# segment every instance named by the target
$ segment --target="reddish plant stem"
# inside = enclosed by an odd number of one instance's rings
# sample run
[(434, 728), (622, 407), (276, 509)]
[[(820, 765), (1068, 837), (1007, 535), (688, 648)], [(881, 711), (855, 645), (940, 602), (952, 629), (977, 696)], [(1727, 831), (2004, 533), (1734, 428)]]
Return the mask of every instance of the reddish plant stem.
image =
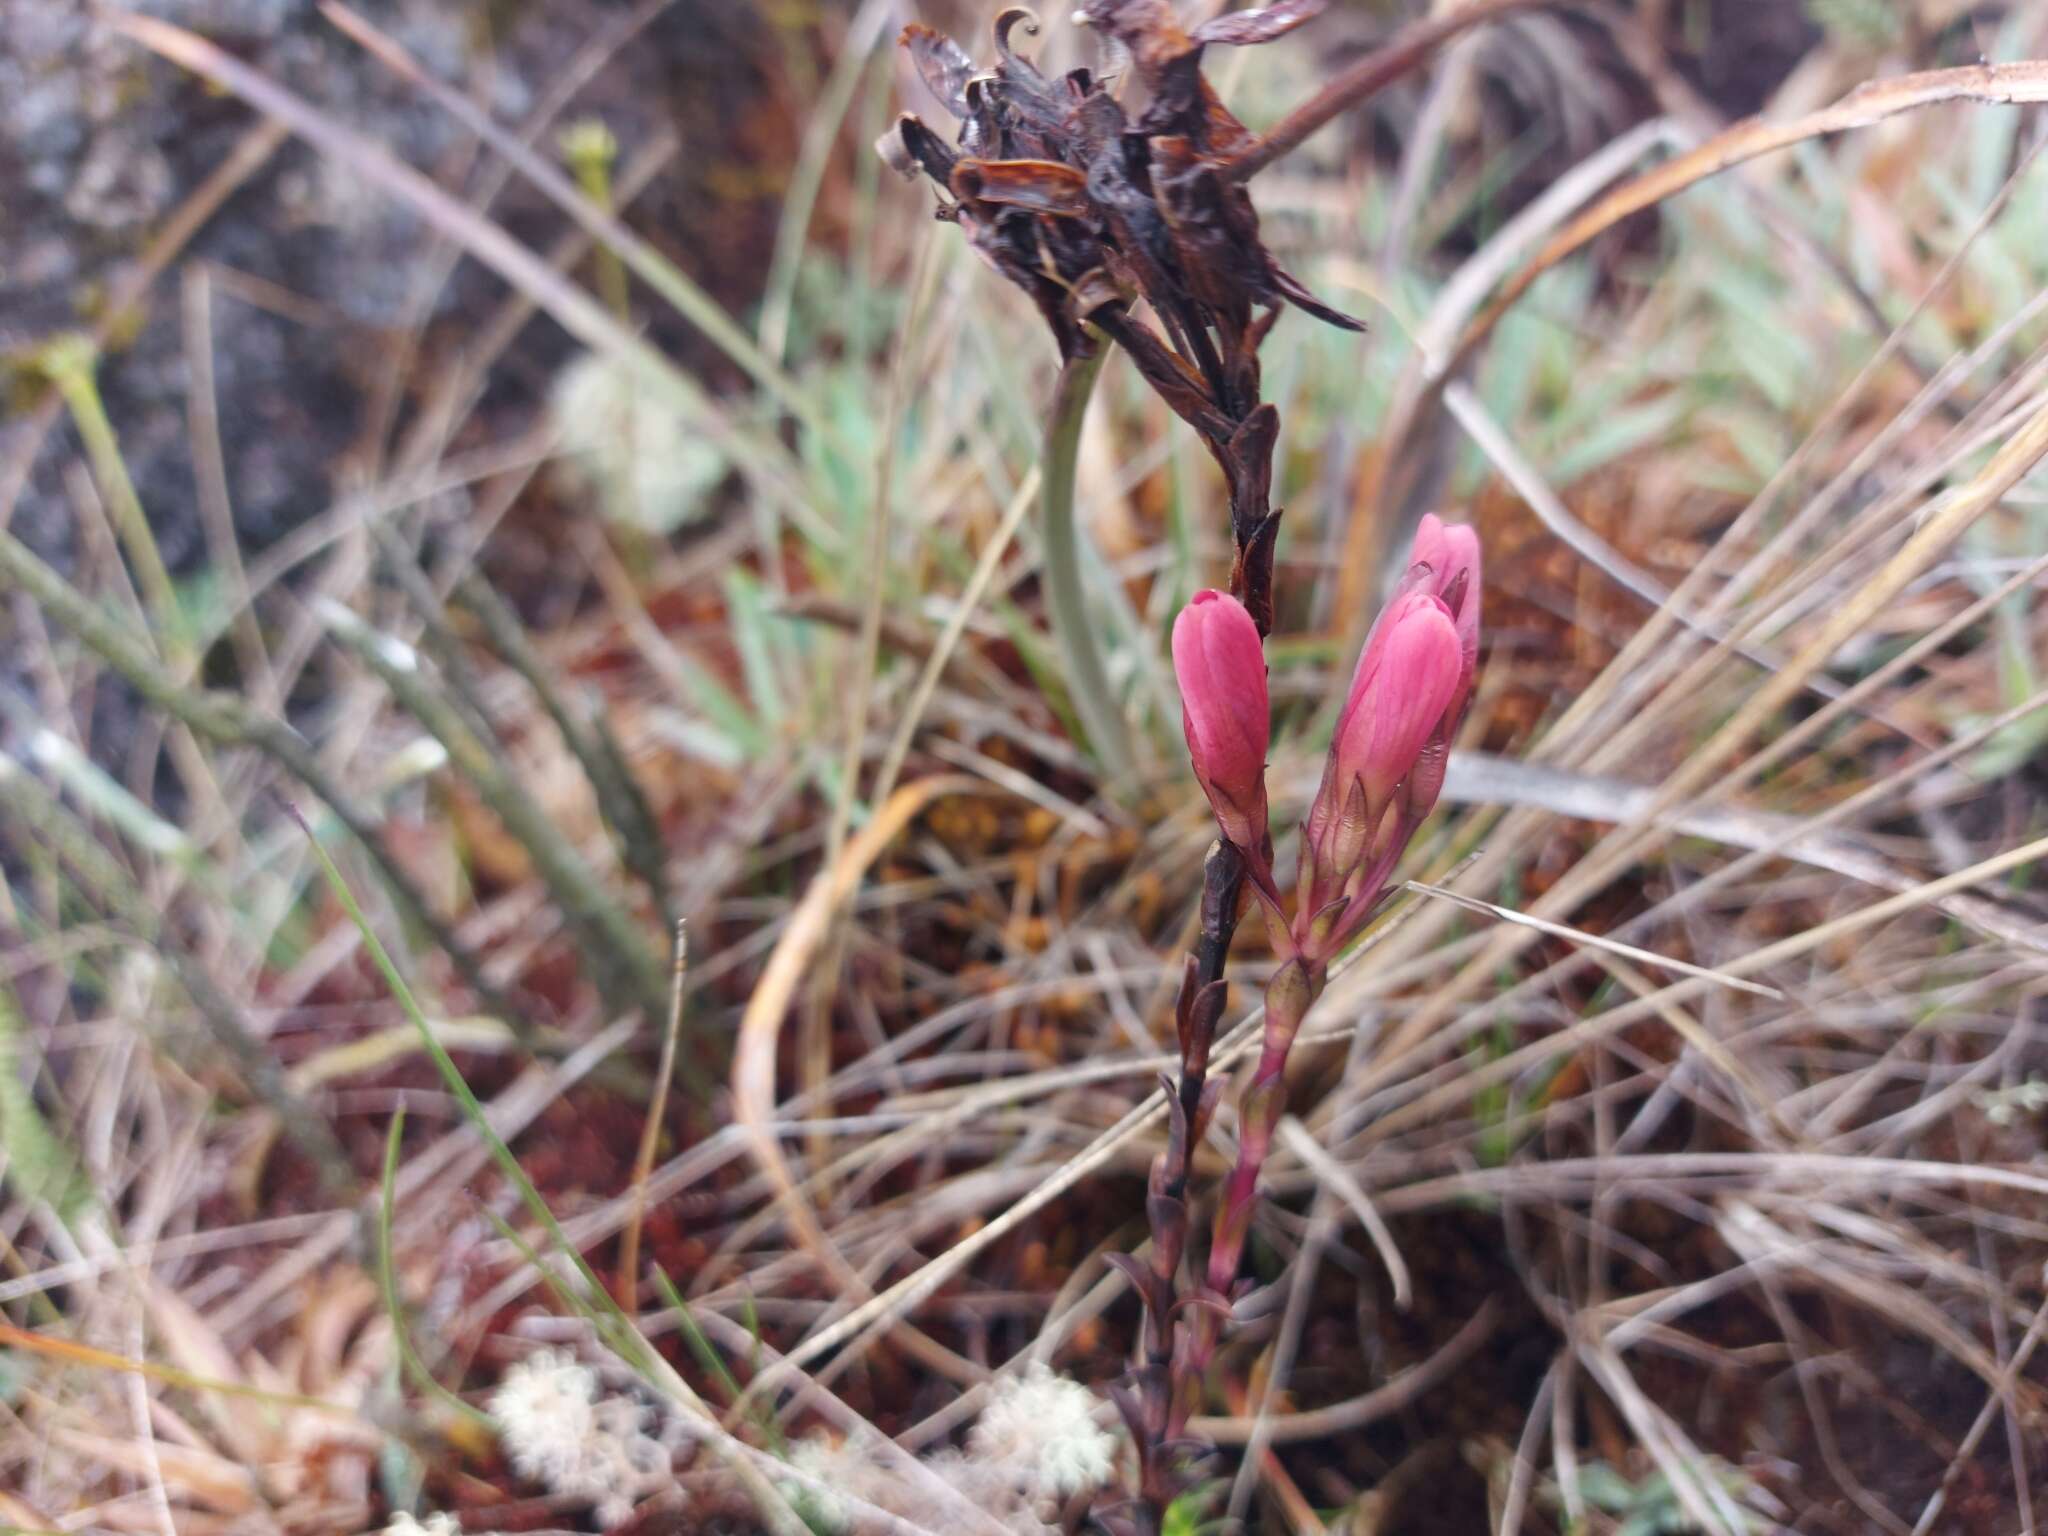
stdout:
[(1171, 1368), (1171, 1407), (1167, 1427), (1167, 1441), (1179, 1440), (1200, 1404), (1202, 1385), (1238, 1287), (1238, 1273), (1257, 1205), (1259, 1177), (1285, 1108), (1285, 1071), (1291, 1047), (1307, 1011), (1323, 988), (1327, 967), (1297, 958), (1284, 962), (1267, 986), (1261, 1056), (1240, 1100), (1238, 1156), (1218, 1201), (1204, 1284), (1189, 1294)]
[[(1329, 958), (1367, 922), (1418, 822), (1401, 813), (1384, 848), (1363, 872), (1342, 916), (1324, 932), (1313, 929), (1307, 916), (1298, 916), (1292, 930), (1281, 929), (1282, 914), (1269, 910), (1277, 947), (1288, 955), (1266, 985), (1261, 1055), (1239, 1101), (1237, 1158), (1218, 1200), (1203, 1284), (1175, 1293), (1179, 1327), (1170, 1329), (1148, 1316), (1148, 1361), (1154, 1368), (1171, 1332), (1172, 1352), (1165, 1362), (1164, 1413), (1148, 1459), (1148, 1469), (1186, 1436), (1187, 1424), (1200, 1406), (1204, 1381), (1240, 1286), (1239, 1273), (1258, 1202), (1258, 1181), (1286, 1107), (1285, 1067), (1307, 1013), (1326, 985)], [(1159, 1210), (1171, 1232), (1155, 1220), (1154, 1310), (1171, 1287), (1186, 1240), (1185, 1174), (1208, 1114), (1198, 1108), (1184, 1113), (1193, 1135), (1177, 1135), (1168, 1146), (1181, 1179), (1172, 1208)], [(1317, 870), (1315, 850), (1304, 847), (1304, 889), (1327, 896), (1328, 872)], [(1212, 1096), (1198, 1083), (1190, 1095), (1189, 1057), (1184, 1054), (1180, 1102), (1197, 1105)], [(1201, 1042), (1200, 1067), (1206, 1067), (1208, 1041)], [(1199, 969), (1191, 964), (1186, 985), (1192, 985)], [(1172, 1476), (1158, 1478), (1161, 1488), (1174, 1486)], [(1318, 906), (1303, 905), (1302, 914), (1314, 913)]]
[[(1237, 925), (1244, 880), (1243, 858), (1232, 845), (1220, 841), (1213, 846), (1204, 866), (1204, 894), (1200, 931), (1194, 951), (1194, 969), (1184, 984), (1198, 993), (1223, 979), (1229, 947)], [(1213, 1025), (1201, 1039), (1190, 1041), (1180, 1064), (1180, 1079), (1174, 1090), (1190, 1128), (1197, 1126), (1207, 1079), (1208, 1054), (1213, 1042)], [(1185, 1146), (1170, 1173), (1169, 1192), (1176, 1198), (1183, 1198), (1193, 1147)]]
[[(1224, 971), (1244, 900), (1247, 866), (1242, 851), (1219, 840), (1205, 859), (1199, 933), (1188, 963), (1176, 1008), (1180, 1053), (1177, 1078), (1164, 1086), (1172, 1102), (1172, 1131), (1152, 1170), (1146, 1204), (1152, 1241), (1149, 1265), (1122, 1264), (1145, 1308), (1138, 1363), (1117, 1398), (1136, 1445), (1140, 1462), (1139, 1498), (1114, 1528), (1134, 1536), (1159, 1536), (1168, 1508), (1187, 1484), (1175, 1454), (1201, 1390), (1201, 1370), (1188, 1371), (1190, 1322), (1183, 1319), (1181, 1270), (1190, 1224), (1186, 1199), (1194, 1149), (1201, 1141), (1216, 1099), (1207, 1068), (1225, 996)], [(1229, 481), (1234, 558), (1229, 589), (1254, 617), (1262, 636), (1270, 630), (1272, 614), (1272, 556), (1279, 515), (1270, 509), (1272, 445), (1278, 433), (1278, 414), (1269, 406), (1254, 406), (1224, 441), (1210, 440)], [(1203, 1362), (1215, 1346), (1212, 1327)]]
[[(1139, 1498), (1105, 1524), (1123, 1536), (1159, 1536), (1169, 1507), (1189, 1482), (1179, 1461), (1229, 1309), (1256, 1205), (1258, 1179), (1284, 1109), (1286, 1060), (1305, 1013), (1323, 987), (1331, 935), (1292, 934), (1271, 890), (1270, 847), (1245, 852), (1218, 842), (1205, 862), (1200, 934), (1185, 972), (1177, 1009), (1180, 1057), (1177, 1079), (1164, 1085), (1173, 1109), (1169, 1139), (1152, 1168), (1146, 1208), (1152, 1237), (1149, 1263), (1123, 1257), (1119, 1263), (1145, 1307), (1137, 1363), (1116, 1395), (1140, 1457)], [(1249, 875), (1261, 880), (1277, 947), (1288, 957), (1268, 987), (1262, 1055), (1240, 1103), (1238, 1158), (1219, 1202), (1203, 1282), (1188, 1286), (1180, 1275), (1191, 1225), (1187, 1199), (1194, 1149), (1202, 1141), (1219, 1086), (1208, 1080), (1209, 1057), (1224, 1001), (1224, 973)], [(1228, 483), (1235, 556), (1228, 585), (1265, 636), (1273, 624), (1273, 555), (1280, 517), (1270, 503), (1273, 456), (1280, 423), (1274, 407), (1258, 402), (1257, 333), (1249, 326), (1244, 374), (1228, 389), (1206, 349), (1187, 361), (1213, 386), (1205, 400), (1177, 404), (1214, 453)], [(1413, 69), (1463, 28), (1532, 4), (1537, 0), (1476, 0), (1456, 13), (1414, 25), (1343, 74), (1222, 170), (1231, 180), (1245, 180), (1349, 106)], [(1093, 317), (1151, 379), (1178, 382), (1149, 334), (1114, 305)], [(1402, 836), (1384, 861), (1378, 859), (1338, 927), (1354, 931), (1407, 838)]]

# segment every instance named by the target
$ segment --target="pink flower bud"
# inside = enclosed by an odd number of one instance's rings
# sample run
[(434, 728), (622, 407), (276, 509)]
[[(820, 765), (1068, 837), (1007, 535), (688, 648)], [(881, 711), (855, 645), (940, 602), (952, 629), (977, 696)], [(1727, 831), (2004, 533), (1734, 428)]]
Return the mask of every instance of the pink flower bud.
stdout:
[(1183, 701), (1184, 730), (1195, 773), (1211, 803), (1225, 839), (1257, 858), (1261, 856), (1267, 834), (1267, 804), (1264, 773), (1270, 726), (1265, 658), (1256, 624), (1241, 603), (1222, 591), (1198, 591), (1175, 620), (1171, 654)]
[(1462, 662), (1462, 683), (1453, 714), (1462, 716), (1464, 703), (1476, 665), (1480, 619), (1481, 568), (1478, 535), (1469, 525), (1444, 523), (1434, 514), (1424, 515), (1412, 545), (1411, 576), (1417, 564), (1429, 567), (1427, 582), (1419, 587), (1442, 600), (1454, 621), (1460, 643)]
[(1355, 776), (1365, 790), (1369, 805), (1384, 805), (1434, 728), (1440, 723), (1461, 679), (1462, 659), (1455, 623), (1445, 603), (1432, 596), (1416, 592), (1396, 602), (1374, 644), (1363, 653), (1332, 742), (1341, 776)]
[(1451, 741), (1464, 719), (1476, 666), (1481, 603), (1480, 548), (1476, 533), (1468, 525), (1444, 523), (1432, 513), (1424, 515), (1414, 540), (1409, 577), (1417, 580), (1418, 589), (1432, 593), (1445, 603), (1453, 618), (1460, 644), (1460, 676), (1438, 731), (1431, 735), (1405, 785), (1403, 810), (1411, 822), (1420, 822), (1433, 808), (1445, 777)]
[(1424, 591), (1409, 591), (1396, 598), (1375, 626), (1362, 653), (1335, 734), (1323, 784), (1309, 815), (1308, 837), (1324, 877), (1340, 884), (1371, 848), (1384, 814), (1434, 735), (1439, 735), (1464, 673), (1460, 640), (1452, 613), (1442, 600)]

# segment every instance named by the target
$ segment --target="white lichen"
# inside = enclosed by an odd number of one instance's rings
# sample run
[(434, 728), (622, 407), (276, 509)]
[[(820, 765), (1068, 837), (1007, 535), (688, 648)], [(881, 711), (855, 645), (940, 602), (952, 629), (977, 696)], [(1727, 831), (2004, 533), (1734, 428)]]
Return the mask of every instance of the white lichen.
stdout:
[(1053, 1536), (1053, 1528), (1040, 1518), (1040, 1506), (1052, 1514), (1051, 1502), (1039, 1489), (1036, 1478), (1018, 1477), (1019, 1468), (1005, 1463), (989, 1463), (959, 1449), (947, 1447), (924, 1457), (924, 1465), (965, 1501), (996, 1519), (1011, 1536)]
[(1043, 1362), (1034, 1362), (1023, 1374), (998, 1380), (967, 1442), (969, 1459), (991, 1469), (1000, 1469), (1018, 1481), (1030, 1496), (1058, 1501), (1096, 1489), (1108, 1480), (1115, 1467), (1116, 1439), (1103, 1423), (1105, 1404), (1085, 1386), (1052, 1372)]
[(639, 1500), (669, 1485), (673, 1454), (662, 1415), (630, 1394), (605, 1391), (595, 1370), (556, 1350), (540, 1350), (512, 1368), (490, 1400), (490, 1410), (499, 1423), (501, 1445), (517, 1472), (561, 1495), (588, 1500), (599, 1524), (607, 1529), (626, 1523)]
[(1119, 1442), (1104, 1423), (1107, 1405), (1085, 1387), (1036, 1362), (1022, 1373), (996, 1381), (964, 1447), (940, 1446), (915, 1465), (878, 1456), (874, 1445), (817, 1434), (795, 1442), (789, 1452), (790, 1475), (778, 1479), (780, 1490), (809, 1527), (821, 1536), (858, 1536), (874, 1522), (860, 1519), (864, 1507), (881, 1510), (932, 1530), (961, 1529), (963, 1510), (970, 1506), (1011, 1536), (1051, 1536), (1062, 1504), (1103, 1487), (1115, 1470)]
[(850, 1506), (833, 1489), (852, 1491), (871, 1482), (872, 1467), (838, 1443), (820, 1433), (792, 1443), (788, 1459), (792, 1470), (803, 1476), (778, 1479), (778, 1488), (811, 1529), (826, 1536), (838, 1536), (850, 1527)]
[(703, 517), (710, 509), (709, 496), (728, 472), (725, 455), (704, 431), (710, 407), (699, 413), (675, 392), (689, 390), (688, 383), (672, 379), (657, 383), (611, 357), (585, 353), (563, 369), (554, 382), (549, 411), (560, 440), (559, 472), (573, 490), (594, 492), (611, 520), (663, 535)]
[(454, 1516), (444, 1512), (431, 1512), (422, 1520), (407, 1512), (398, 1512), (383, 1529), (380, 1536), (462, 1536), (461, 1526)]

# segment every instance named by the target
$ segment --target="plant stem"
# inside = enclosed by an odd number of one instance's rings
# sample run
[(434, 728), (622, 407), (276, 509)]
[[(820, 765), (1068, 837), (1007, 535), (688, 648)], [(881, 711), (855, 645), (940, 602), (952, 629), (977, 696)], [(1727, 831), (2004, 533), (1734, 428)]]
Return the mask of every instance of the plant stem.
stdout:
[(97, 346), (90, 336), (78, 332), (55, 338), (44, 347), (40, 361), (42, 372), (61, 394), (93, 468), (94, 477), (131, 562), (156, 635), (156, 642), (179, 673), (189, 673), (192, 660), (178, 625), (175, 589), (122, 454), (119, 443), (96, 383)]
[(646, 1207), (646, 1188), (660, 1144), (676, 1062), (678, 1040), (681, 1032), (688, 967), (688, 928), (684, 922), (674, 926), (669, 1015), (661, 1047), (656, 1077), (635, 1161), (632, 1180), (630, 1216), (622, 1238), (618, 1271), (622, 1309), (629, 1314), (636, 1313), (641, 1231)]
[(1141, 1536), (1158, 1536), (1186, 1480), (1170, 1443), (1182, 1433), (1200, 1392), (1201, 1380), (1186, 1369), (1192, 1355), (1185, 1336), (1199, 1322), (1194, 1316), (1175, 1318), (1191, 1216), (1186, 1197), (1194, 1147), (1201, 1141), (1216, 1097), (1207, 1080), (1209, 1058), (1226, 998), (1223, 973), (1238, 918), (1245, 871), (1243, 855), (1228, 842), (1216, 842), (1204, 864), (1199, 938), (1186, 966), (1176, 1012), (1181, 1057), (1178, 1081), (1169, 1086), (1171, 1132), (1151, 1171), (1146, 1208), (1152, 1238), (1149, 1277), (1128, 1269), (1145, 1305), (1139, 1359), (1118, 1402), (1139, 1451), (1138, 1506), (1123, 1529)]
[(1134, 762), (1127, 722), (1109, 683), (1084, 586), (1080, 556), (1081, 535), (1075, 510), (1075, 487), (1080, 431), (1106, 351), (1099, 345), (1070, 359), (1062, 368), (1048, 414), (1042, 462), (1044, 576), (1050, 624), (1068, 669), (1067, 688), (1090, 746), (1111, 781), (1124, 779)]
[[(612, 188), (612, 170), (620, 148), (615, 138), (601, 121), (592, 117), (572, 124), (561, 135), (560, 146), (583, 193), (605, 218), (616, 217)], [(615, 248), (600, 240), (594, 255), (599, 292), (616, 319), (630, 324), (630, 302), (627, 272)]]

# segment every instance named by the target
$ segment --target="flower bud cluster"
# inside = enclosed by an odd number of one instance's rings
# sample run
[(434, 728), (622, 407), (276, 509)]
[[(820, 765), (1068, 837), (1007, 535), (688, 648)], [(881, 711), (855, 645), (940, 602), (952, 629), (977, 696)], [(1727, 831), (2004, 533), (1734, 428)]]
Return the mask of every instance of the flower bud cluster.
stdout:
[(1480, 550), (1473, 530), (1429, 516), (1416, 534), (1410, 565), (1365, 642), (1339, 714), (1319, 791), (1304, 822), (1299, 897), (1291, 923), (1281, 918), (1274, 892), (1265, 771), (1271, 724), (1266, 669), (1258, 627), (1243, 605), (1221, 591), (1198, 592), (1175, 622), (1172, 647), (1190, 757), (1224, 839), (1238, 850), (1292, 950), (1319, 970), (1369, 919), (1401, 854), (1441, 792), (1450, 745), (1468, 705), (1476, 663), (1480, 607)]

